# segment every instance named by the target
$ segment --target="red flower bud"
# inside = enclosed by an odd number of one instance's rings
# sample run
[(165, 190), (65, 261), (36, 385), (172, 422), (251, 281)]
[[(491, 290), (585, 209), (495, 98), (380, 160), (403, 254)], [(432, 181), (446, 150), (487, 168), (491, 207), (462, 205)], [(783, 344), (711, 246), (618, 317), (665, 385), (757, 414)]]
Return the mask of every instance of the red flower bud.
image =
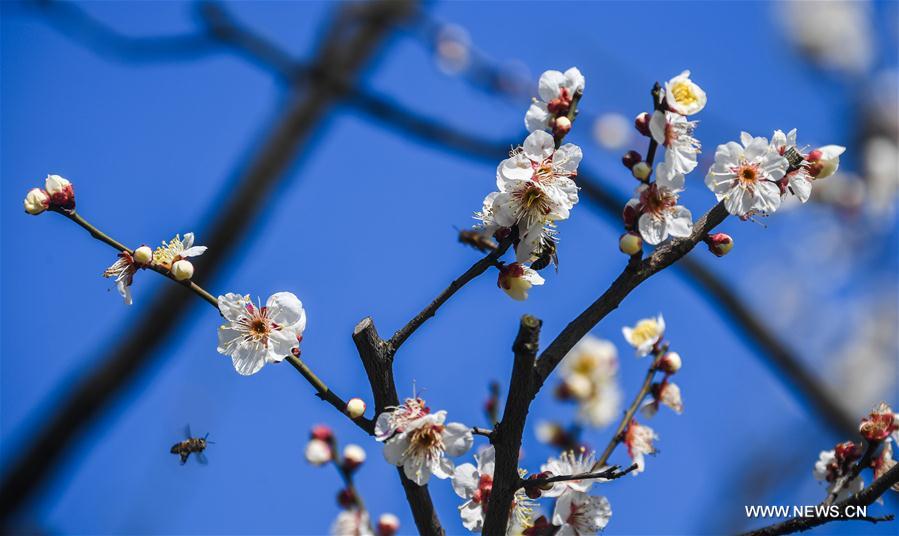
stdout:
[(629, 169), (631, 169), (638, 163), (642, 161), (642, 157), (640, 153), (634, 150), (630, 150), (622, 156), (622, 161), (623, 165)]
[(634, 123), (636, 130), (642, 135), (647, 137), (651, 136), (649, 125), (651, 117), (649, 113), (643, 112), (636, 116)]

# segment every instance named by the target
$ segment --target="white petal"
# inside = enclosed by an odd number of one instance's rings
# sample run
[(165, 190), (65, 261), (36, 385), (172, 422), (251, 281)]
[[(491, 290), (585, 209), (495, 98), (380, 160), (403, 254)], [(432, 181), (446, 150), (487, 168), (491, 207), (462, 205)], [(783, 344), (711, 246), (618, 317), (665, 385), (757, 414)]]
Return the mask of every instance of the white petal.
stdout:
[(668, 237), (668, 233), (666, 229), (666, 223), (664, 218), (655, 218), (652, 214), (646, 213), (639, 217), (638, 225), (640, 233), (644, 241), (651, 245), (656, 245), (662, 242)]
[(538, 85), (538, 93), (540, 97), (544, 102), (548, 102), (558, 97), (559, 95), (559, 90), (566, 82), (566, 77), (560, 71), (554, 70), (547, 70), (541, 76)]
[(677, 172), (671, 164), (666, 160), (656, 166), (656, 181), (658, 185), (674, 192), (681, 192), (684, 188), (685, 182), (685, 178), (683, 174)]
[(274, 322), (282, 326), (291, 326), (302, 321), (305, 323), (305, 313), (301, 301), (293, 294), (289, 292), (278, 292), (269, 297), (266, 303), (266, 307), (268, 311), (268, 317)]
[(523, 144), (524, 154), (533, 161), (537, 162), (541, 162), (551, 156), (555, 149), (555, 144), (553, 136), (543, 130), (539, 130), (531, 133), (525, 140)]
[(757, 186), (757, 190), (754, 203), (753, 208), (769, 214), (775, 212), (780, 205), (781, 199), (780, 190), (778, 186), (770, 182), (762, 181)]
[(423, 457), (410, 457), (405, 460), (403, 466), (404, 472), (407, 478), (408, 478), (420, 486), (426, 485), (430, 479), (431, 475), (430, 467), (427, 466), (426, 459)]
[(269, 352), (267, 356), (267, 362), (280, 362), (299, 344), (294, 331), (289, 330), (275, 330), (269, 336)]
[(495, 197), (492, 210), (496, 223), (503, 227), (511, 227), (517, 223), (519, 203), (508, 193), (501, 193)]
[(491, 445), (482, 451), (476, 456), (478, 464), (478, 472), (481, 474), (493, 475), (495, 464), (495, 448)]
[(477, 469), (471, 463), (466, 463), (456, 467), (454, 471), (452, 483), (453, 489), (458, 496), (464, 499), (470, 499), (475, 491), (478, 487), (480, 474)]
[(463, 526), (470, 531), (475, 532), (481, 532), (483, 525), (483, 510), (481, 505), (472, 501), (468, 501), (460, 507), (460, 515), (463, 521)]
[(390, 423), (392, 412), (383, 412), (378, 417), (375, 424), (375, 436), (378, 441), (382, 441), (390, 437), (395, 431), (390, 425)]
[(576, 172), (578, 166), (581, 161), (583, 156), (581, 148), (574, 144), (566, 143), (553, 153), (553, 164), (558, 167), (567, 172), (572, 173)]
[(548, 129), (550, 116), (545, 102), (533, 102), (526, 113), (525, 120), (525, 125), (528, 131), (531, 132), (538, 130)]
[(649, 127), (652, 138), (660, 145), (664, 145), (666, 140), (667, 121), (665, 112), (658, 110), (656, 110), (652, 115), (650, 120)]
[(454, 474), (454, 465), (452, 461), (444, 457), (441, 457), (431, 462), (430, 471), (436, 477), (442, 479), (452, 478)]
[(194, 233), (190, 232), (185, 234), (182, 240), (182, 246), (184, 250), (188, 249), (192, 247), (195, 239)]
[(236, 350), (236, 346), (235, 342), (243, 337), (242, 333), (227, 326), (220, 326), (218, 330), (218, 344), (217, 351), (224, 355), (231, 355), (232, 352)]
[(585, 79), (584, 77), (577, 67), (572, 67), (565, 71), (564, 75), (566, 79), (566, 87), (571, 91), (572, 95), (579, 90), (583, 90), (585, 87)]
[(386, 461), (391, 464), (397, 466), (402, 465), (404, 460), (403, 454), (409, 445), (409, 441), (406, 435), (399, 435), (386, 442), (384, 448), (384, 456)]
[(447, 455), (453, 457), (460, 456), (469, 450), (473, 443), (473, 437), (470, 428), (460, 423), (448, 423), (442, 435), (444, 442)]
[(668, 213), (666, 225), (668, 234), (675, 237), (689, 237), (692, 231), (692, 216), (689, 210), (682, 206), (676, 206)]
[(803, 203), (807, 202), (810, 197), (812, 189), (812, 183), (808, 180), (798, 174), (789, 180), (789, 187), (799, 200)]
[(244, 342), (237, 345), (236, 350), (231, 356), (233, 366), (238, 373), (245, 376), (257, 373), (265, 365), (265, 355), (261, 348), (254, 343)]
[(218, 308), (225, 319), (231, 322), (237, 322), (241, 317), (246, 315), (246, 305), (250, 302), (249, 295), (244, 296), (234, 293), (226, 293), (228, 294), (218, 296)]
[(516, 156), (503, 160), (497, 168), (497, 188), (503, 192), (509, 192), (519, 187), (519, 182), (530, 180), (533, 176), (534, 172), (531, 160), (523, 154), (518, 154)]
[(189, 248), (184, 249), (179, 255), (180, 257), (185, 258), (194, 257), (202, 255), (208, 248), (205, 246), (194, 246)]

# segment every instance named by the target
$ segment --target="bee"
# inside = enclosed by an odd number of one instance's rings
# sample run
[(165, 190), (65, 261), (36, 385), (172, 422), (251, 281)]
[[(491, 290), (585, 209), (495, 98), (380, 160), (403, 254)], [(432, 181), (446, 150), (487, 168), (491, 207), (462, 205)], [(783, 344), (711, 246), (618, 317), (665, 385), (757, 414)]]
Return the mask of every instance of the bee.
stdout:
[(186, 439), (174, 444), (170, 449), (170, 453), (179, 455), (181, 464), (185, 464), (191, 454), (195, 454), (195, 459), (205, 466), (208, 462), (204, 452), (208, 444), (214, 443), (208, 440), (208, 433), (202, 438), (192, 436), (189, 425), (185, 426), (185, 435)]
[(497, 248), (497, 244), (488, 237), (474, 230), (461, 230), (458, 235), (459, 242), (470, 246), (482, 252), (486, 253), (494, 250)]
[(555, 266), (556, 272), (558, 272), (558, 260), (556, 242), (553, 240), (546, 240), (544, 239), (537, 259), (531, 264), (531, 268), (538, 271), (544, 269), (551, 263)]

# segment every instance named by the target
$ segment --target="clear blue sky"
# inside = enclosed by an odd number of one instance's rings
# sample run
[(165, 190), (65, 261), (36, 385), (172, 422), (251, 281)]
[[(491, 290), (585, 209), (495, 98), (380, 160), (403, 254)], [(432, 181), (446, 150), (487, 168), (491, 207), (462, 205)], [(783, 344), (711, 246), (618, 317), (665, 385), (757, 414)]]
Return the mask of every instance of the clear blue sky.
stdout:
[[(277, 114), (286, 92), (271, 74), (226, 51), (195, 60), (132, 64), (115, 61), (72, 41), (41, 19), (5, 3), (0, 23), (2, 195), (2, 344), (0, 391), (3, 465), (50, 411), (58, 397), (141, 318), (141, 308), (168, 282), (147, 272), (138, 276), (130, 309), (101, 275), (114, 253), (56, 214), (32, 218), (21, 211), (21, 197), (51, 171), (74, 181), (80, 214), (126, 244), (157, 243), (178, 233), (196, 231), (198, 244), (237, 167), (243, 166)], [(360, 471), (358, 486), (374, 516), (390, 510), (409, 532), (414, 527), (394, 469), (381, 461), (380, 447), (311, 395), (313, 391), (287, 366), (270, 366), (251, 378), (237, 376), (228, 359), (215, 353), (218, 314), (197, 299), (190, 318), (165, 345), (163, 358), (89, 432), (30, 514), (40, 528), (60, 533), (324, 533), (336, 515), (337, 474), (308, 466), (301, 456), (309, 428), (318, 422), (333, 425), (342, 441), (364, 445), (370, 460)], [(206, 283), (213, 293), (238, 292), (263, 296), (286, 289), (302, 298), (309, 316), (303, 356), (340, 395), (371, 397), (349, 334), (358, 320), (372, 314), (383, 335), (402, 325), (478, 257), (455, 242), (455, 228), (468, 226), (484, 195), (494, 187), (494, 164), (470, 161), (416, 142), (342, 107), (329, 114), (310, 151), (294, 166), (219, 277)], [(804, 65), (785, 42), (771, 5), (762, 3), (459, 3), (432, 4), (430, 13), (468, 29), (476, 46), (496, 58), (521, 60), (533, 73), (577, 65), (588, 79), (583, 105), (589, 113), (618, 112), (630, 117), (646, 109), (650, 84), (689, 67), (710, 96), (698, 134), (707, 152), (747, 130), (760, 136), (796, 127), (807, 144), (839, 143), (852, 149), (850, 88)], [(667, 271), (639, 288), (593, 332), (620, 347), (622, 387), (630, 398), (647, 364), (633, 359), (620, 334), (621, 326), (662, 311), (671, 343), (685, 359), (679, 378), (687, 407), (682, 417), (663, 412), (651, 423), (662, 439), (644, 474), (602, 486), (614, 511), (609, 534), (695, 534), (740, 528), (742, 504), (725, 501), (747, 469), (782, 482), (759, 502), (812, 505), (824, 492), (810, 475), (819, 450), (837, 443), (717, 312), (682, 279)], [(449, 411), (449, 419), (484, 426), (481, 408), (489, 379), (507, 380), (511, 365), (510, 345), (521, 313), (542, 317), (546, 342), (601, 292), (625, 264), (616, 247), (619, 231), (584, 201), (561, 226), (561, 269), (521, 304), (497, 291), (493, 272), (467, 286), (404, 346), (395, 363), (400, 396), (411, 394), (414, 381), (432, 407)], [(438, 120), (500, 140), (523, 136), (524, 109), (441, 73), (419, 41), (405, 34), (390, 40), (365, 74), (364, 85)], [(833, 217), (824, 209), (809, 207), (766, 220), (768, 227), (728, 220), (723, 226), (739, 245), (726, 259), (698, 255), (735, 286), (813, 366), (840, 331), (818, 336), (807, 324), (779, 325), (774, 286), (759, 269), (795, 255), (796, 237)], [(247, 2), (229, 6), (239, 19), (297, 55), (310, 54), (332, 4)], [(197, 26), (191, 3), (84, 3), (85, 10), (129, 36), (191, 32)], [(634, 185), (612, 153), (592, 142), (590, 123), (577, 122), (570, 138), (584, 147), (584, 164), (622, 194)], [(536, 400), (529, 419), (523, 466), (534, 471), (551, 451), (534, 440), (534, 423), (574, 413), (545, 393)], [(818, 325), (838, 326), (843, 301), (871, 291), (859, 275), (838, 296), (822, 274), (815, 284), (826, 299), (809, 313)], [(211, 432), (210, 465), (180, 467), (168, 449), (188, 421), (197, 433)], [(463, 532), (450, 482), (434, 481), (430, 490), (450, 533)], [(688, 178), (687, 205), (698, 215), (713, 204), (700, 169)], [(588, 442), (601, 446), (611, 431), (589, 431)], [(858, 525), (823, 528), (821, 533), (853, 533)], [(895, 16), (895, 4), (877, 4), (877, 14)], [(895, 534), (895, 526), (878, 526), (867, 532)], [(894, 233), (885, 254), (895, 264)], [(611, 461), (626, 463), (623, 448)]]

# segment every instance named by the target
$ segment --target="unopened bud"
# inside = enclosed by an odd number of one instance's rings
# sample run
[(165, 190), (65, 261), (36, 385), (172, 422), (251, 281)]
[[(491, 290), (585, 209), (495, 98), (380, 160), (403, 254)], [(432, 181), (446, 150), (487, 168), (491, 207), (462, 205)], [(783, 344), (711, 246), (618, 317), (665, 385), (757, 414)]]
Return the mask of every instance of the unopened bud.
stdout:
[(75, 201), (73, 187), (70, 181), (58, 175), (48, 175), (45, 181), (45, 189), (50, 198), (50, 202), (52, 206), (70, 210), (75, 208)]
[(824, 179), (834, 174), (839, 167), (839, 157), (845, 151), (845, 147), (834, 145), (828, 145), (812, 151), (806, 156), (806, 160), (810, 163), (807, 169), (809, 174), (816, 179)]
[(337, 497), (337, 501), (340, 506), (344, 508), (349, 508), (356, 505), (356, 496), (354, 492), (349, 489), (344, 488), (340, 490)]
[(133, 259), (137, 264), (148, 264), (152, 259), (153, 252), (151, 248), (145, 245), (141, 246), (134, 250)]
[(715, 233), (708, 236), (705, 240), (708, 246), (710, 252), (711, 252), (718, 257), (722, 257), (728, 253), (734, 246), (734, 241), (727, 233)]
[(657, 367), (664, 372), (669, 374), (673, 374), (681, 368), (682, 362), (680, 355), (676, 352), (666, 352), (661, 358)]
[(378, 521), (377, 528), (378, 536), (394, 536), (397, 532), (400, 526), (399, 518), (395, 515), (390, 513), (385, 513), (380, 516)]
[(568, 117), (563, 115), (556, 118), (554, 123), (553, 130), (553, 134), (556, 136), (563, 136), (568, 133), (571, 129), (572, 123)]
[(325, 425), (317, 425), (312, 428), (310, 436), (311, 438), (320, 440), (329, 443), (333, 441), (334, 437), (333, 432), (331, 428)]
[[(525, 486), (525, 492), (528, 497), (535, 500), (540, 498), (542, 495), (542, 490), (537, 486)], [(537, 474), (533, 474), (528, 477), (528, 480), (532, 480), (538, 478), (539, 478)]]
[(349, 444), (344, 447), (343, 456), (344, 467), (348, 470), (353, 470), (361, 465), (366, 459), (366, 453), (364, 449), (358, 445), (354, 444)]
[(649, 127), (651, 116), (646, 112), (642, 112), (636, 116), (634, 123), (636, 130), (642, 135), (647, 137), (651, 136), (651, 133)]
[(639, 203), (638, 201), (630, 200), (625, 206), (622, 211), (622, 219), (626, 229), (633, 229), (637, 224), (640, 214), (638, 209)]
[(41, 213), (48, 209), (50, 205), (50, 196), (44, 190), (37, 188), (32, 188), (26, 195), (24, 202), (24, 208), (25, 212), (32, 215), (36, 215)]
[(619, 248), (621, 252), (630, 255), (634, 255), (642, 251), (643, 245), (643, 241), (639, 234), (631, 232), (622, 234), (619, 240)]
[(178, 281), (185, 281), (191, 279), (194, 273), (194, 267), (189, 261), (181, 259), (175, 262), (170, 271), (174, 278)]
[(641, 181), (645, 181), (651, 173), (651, 169), (649, 165), (644, 162), (639, 162), (631, 168), (632, 174), (635, 178)]
[(623, 155), (621, 160), (622, 160), (623, 165), (629, 169), (633, 169), (634, 166), (642, 161), (642, 155), (638, 152), (634, 150), (630, 150)]
[(366, 409), (366, 403), (362, 399), (358, 398), (352, 398), (347, 402), (346, 409), (347, 414), (353, 419), (361, 417), (364, 413)]
[(311, 464), (319, 466), (329, 462), (333, 456), (331, 446), (323, 440), (312, 438), (307, 444), (305, 451), (305, 459)]

